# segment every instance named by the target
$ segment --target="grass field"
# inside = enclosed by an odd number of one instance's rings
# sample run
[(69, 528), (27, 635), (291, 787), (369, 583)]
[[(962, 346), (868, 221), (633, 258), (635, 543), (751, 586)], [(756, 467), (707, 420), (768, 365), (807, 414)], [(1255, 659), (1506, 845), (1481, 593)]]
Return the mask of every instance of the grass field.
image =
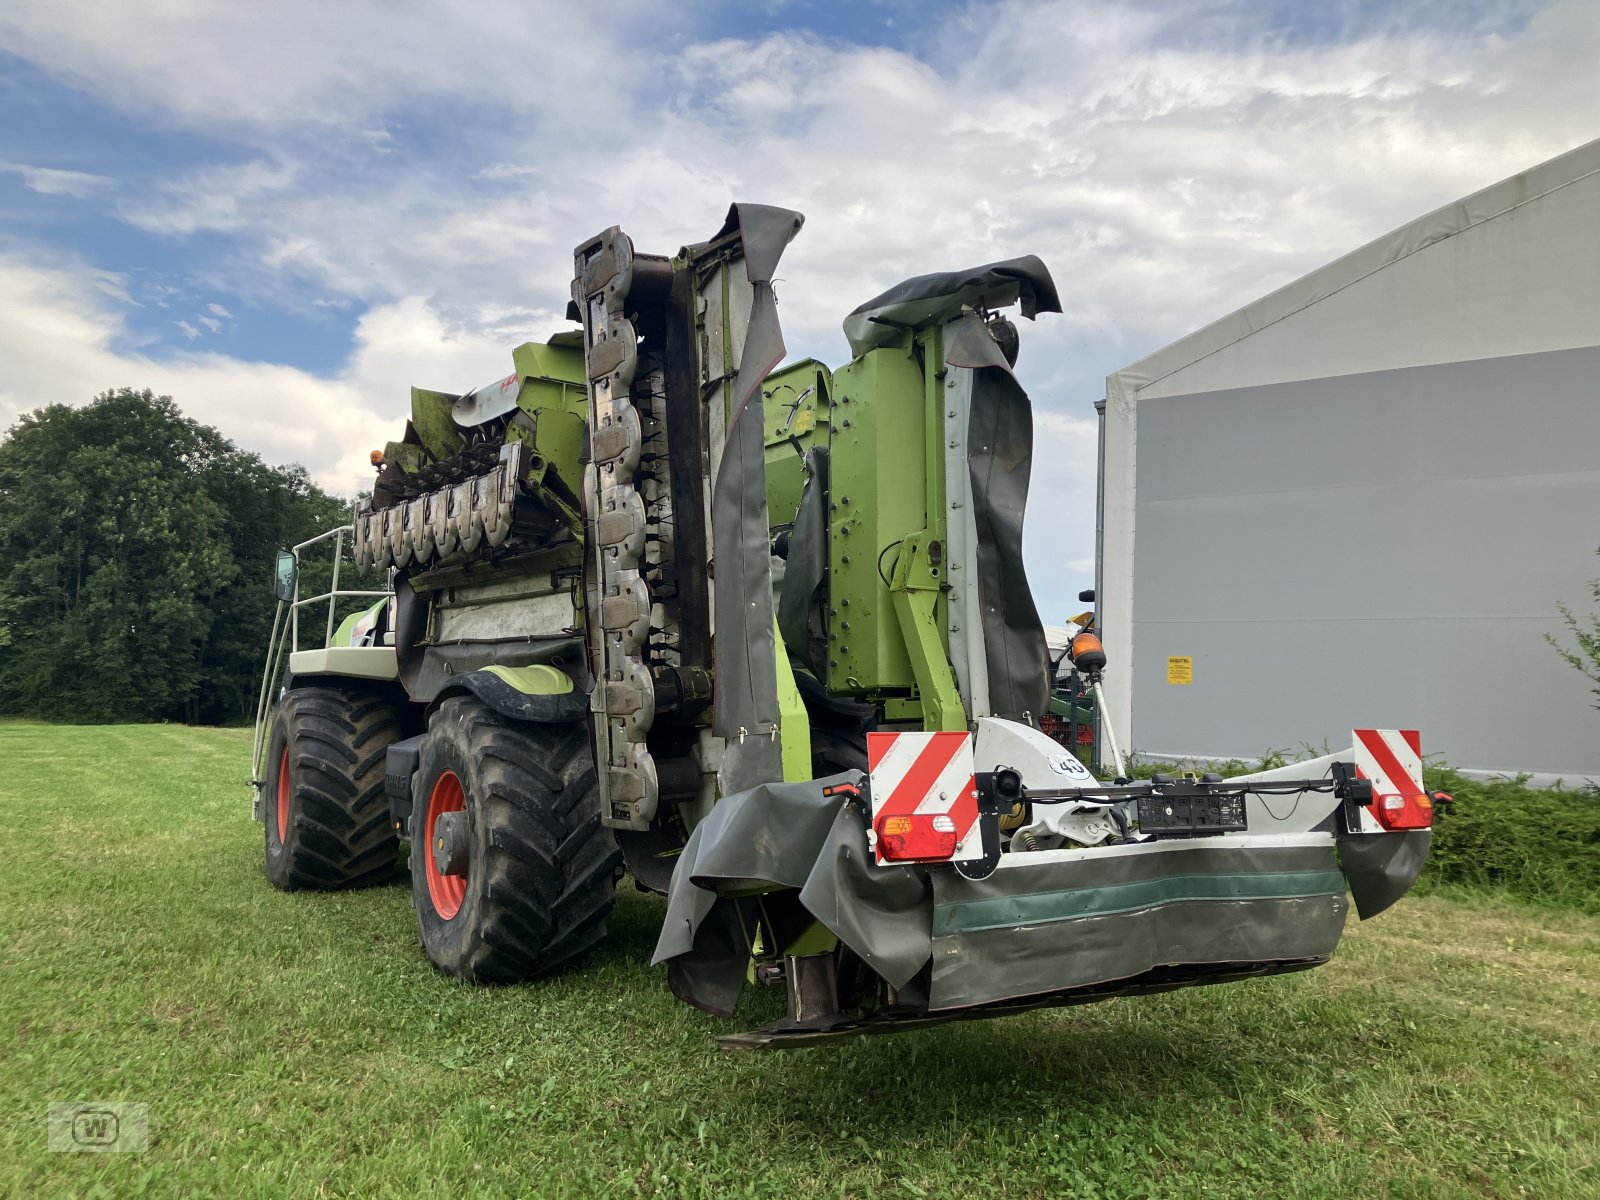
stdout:
[[(0, 723), (0, 1172), (11, 1195), (281, 1195), (551, 1194), (926, 1196), (1600, 1196), (1600, 918), (1461, 895), (1418, 897), (1351, 933), (1331, 966), (1297, 975), (772, 1055), (730, 1055), (712, 1041), (726, 1026), (678, 1004), (648, 963), (662, 904), (626, 888), (606, 948), (578, 972), (544, 985), (477, 991), (438, 978), (420, 956), (405, 886), (347, 895), (277, 894), (261, 876), (261, 831), (247, 816), (247, 733), (167, 727), (85, 728)], [(52, 1154), (45, 1149), (47, 1100), (146, 1100), (152, 1144), (143, 1154)], [(740, 1018), (767, 1020), (774, 998), (762, 994)]]

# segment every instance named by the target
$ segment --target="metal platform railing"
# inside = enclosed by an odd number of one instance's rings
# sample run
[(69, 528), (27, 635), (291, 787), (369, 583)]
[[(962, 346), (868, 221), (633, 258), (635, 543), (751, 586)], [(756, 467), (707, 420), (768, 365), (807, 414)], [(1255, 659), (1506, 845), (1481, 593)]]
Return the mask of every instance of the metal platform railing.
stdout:
[[(387, 587), (380, 590), (339, 588), (340, 578), (352, 531), (349, 525), (341, 525), (291, 547), (296, 565), (292, 597), (277, 604), (257, 704), (253, 737), (251, 782), (255, 807), (259, 810), (259, 794), (262, 782), (262, 759), (270, 725), (269, 717), (277, 699), (271, 695), (274, 680), (281, 679), (286, 657), (300, 650), (300, 611), (323, 603), (327, 605), (322, 646), (326, 646), (332, 641), (339, 601), (348, 599), (393, 597), (393, 570), (386, 573)], [(328, 591), (305, 598), (300, 597), (300, 565), (303, 553), (326, 542), (332, 542), (332, 567)]]

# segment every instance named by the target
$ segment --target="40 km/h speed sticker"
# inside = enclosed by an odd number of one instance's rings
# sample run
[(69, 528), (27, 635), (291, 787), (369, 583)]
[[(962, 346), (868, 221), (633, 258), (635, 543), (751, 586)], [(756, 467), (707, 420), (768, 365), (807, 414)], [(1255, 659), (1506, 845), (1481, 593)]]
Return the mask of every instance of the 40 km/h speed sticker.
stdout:
[(1099, 783), (1078, 758), (1071, 754), (1053, 755), (1049, 760), (1050, 768), (1057, 774), (1078, 780), (1089, 787)]

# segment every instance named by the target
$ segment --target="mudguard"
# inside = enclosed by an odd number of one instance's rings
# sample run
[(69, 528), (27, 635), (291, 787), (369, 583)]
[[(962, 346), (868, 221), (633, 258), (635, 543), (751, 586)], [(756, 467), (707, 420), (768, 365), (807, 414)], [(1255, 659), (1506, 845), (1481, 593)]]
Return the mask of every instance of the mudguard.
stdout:
[(1366, 920), (1386, 910), (1408, 893), (1418, 878), (1425, 863), (1432, 839), (1431, 828), (1374, 834), (1339, 834), (1336, 844), (1338, 862), (1346, 878), (1360, 918)]
[(563, 724), (585, 720), (588, 713), (588, 698), (567, 673), (548, 665), (535, 664), (517, 667), (494, 665), (459, 676), (442, 688), (430, 707), (430, 712), (449, 695), (471, 694), (508, 719), (548, 724)]

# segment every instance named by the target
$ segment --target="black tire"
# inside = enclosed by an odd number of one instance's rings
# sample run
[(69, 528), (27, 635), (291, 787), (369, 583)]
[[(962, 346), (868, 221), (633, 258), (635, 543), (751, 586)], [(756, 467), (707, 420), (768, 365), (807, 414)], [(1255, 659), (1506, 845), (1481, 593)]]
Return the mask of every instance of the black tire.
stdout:
[(392, 827), (384, 784), (387, 747), (403, 736), (406, 705), (395, 697), (375, 691), (329, 687), (308, 687), (289, 691), (280, 703), (268, 748), (264, 786), (265, 862), (267, 878), (280, 890), (328, 890), (371, 886), (393, 881), (398, 867), (398, 839)]
[[(470, 696), (447, 697), (432, 716), (421, 746), (413, 793), (411, 872), (422, 945), (429, 960), (446, 975), (481, 983), (503, 983), (543, 977), (563, 967), (602, 940), (614, 901), (616, 879), (622, 859), (611, 832), (601, 825), (597, 783), (587, 730), (582, 724), (545, 725), (510, 721)], [(445, 777), (453, 772), (465, 803), (468, 855), (465, 876), (442, 876), (432, 862), (430, 801), (439, 788), (442, 806), (453, 785)], [(442, 913), (430, 885), (430, 870), (435, 887), (455, 879), (458, 896), (440, 893), (445, 907), (460, 905), (449, 916)]]
[(868, 762), (866, 733), (876, 726), (876, 713), (872, 706), (829, 694), (816, 677), (805, 671), (796, 671), (795, 681), (807, 711), (810, 727), (813, 778), (824, 778), (850, 770), (866, 771)]
[(824, 778), (847, 771), (868, 769), (868, 757), (865, 731), (828, 729), (812, 726), (811, 735), (813, 774), (815, 778)]

